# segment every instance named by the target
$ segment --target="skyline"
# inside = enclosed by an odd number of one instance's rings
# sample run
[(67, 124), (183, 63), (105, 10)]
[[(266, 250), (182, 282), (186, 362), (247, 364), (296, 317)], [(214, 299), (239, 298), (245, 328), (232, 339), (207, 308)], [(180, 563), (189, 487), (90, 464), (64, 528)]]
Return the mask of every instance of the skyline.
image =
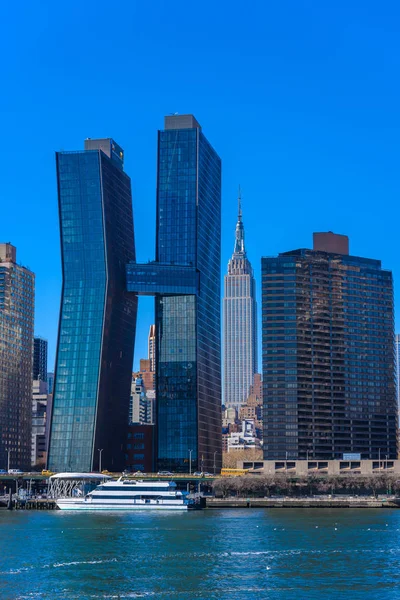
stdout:
[[(103, 2), (88, 2), (83, 8), (73, 2), (67, 15), (58, 7), (27, 6), (20, 16), (12, 6), (4, 7), (4, 19), (10, 24), (1, 42), (4, 52), (13, 44), (9, 62), (1, 67), (4, 84), (9, 93), (0, 99), (5, 139), (22, 139), (24, 148), (35, 148), (23, 165), (12, 151), (3, 150), (3, 209), (0, 227), (0, 241), (9, 241), (18, 248), (19, 261), (36, 272), (36, 310), (35, 333), (49, 340), (49, 370), (53, 371), (61, 290), (61, 271), (54, 155), (57, 150), (78, 148), (85, 137), (113, 136), (126, 151), (126, 169), (132, 178), (137, 258), (141, 263), (152, 257), (154, 247), (156, 140), (165, 113), (174, 112), (195, 114), (223, 160), (222, 235), (221, 282), (231, 253), (231, 237), (235, 227), (237, 184), (242, 184), (249, 258), (255, 271), (260, 312), (260, 257), (312, 245), (312, 231), (334, 231), (351, 237), (351, 254), (382, 260), (382, 267), (394, 271), (396, 301), (400, 298), (396, 235), (397, 200), (400, 192), (397, 140), (400, 132), (398, 68), (400, 60), (397, 7), (388, 7), (385, 14), (374, 6), (336, 7), (334, 15), (326, 7), (265, 7), (256, 2), (245, 14), (225, 2), (213, 7), (213, 23), (208, 23), (206, 6), (192, 21), (192, 28), (184, 27), (188, 15), (179, 1), (173, 15), (160, 3), (156, 3), (160, 19), (155, 23), (148, 7), (119, 3), (123, 13)], [(152, 300), (140, 302), (135, 364), (146, 355), (148, 327), (154, 321)], [(91, 46), (99, 44), (111, 29), (115, 30), (114, 52), (104, 56), (100, 65), (97, 54), (71, 43), (71, 31), (78, 40), (91, 36)], [(199, 53), (198, 37), (208, 40)], [(179, 32), (176, 41), (168, 33)], [(400, 302), (394, 303), (399, 318)], [(104, 87), (104, 70), (109, 74)]]

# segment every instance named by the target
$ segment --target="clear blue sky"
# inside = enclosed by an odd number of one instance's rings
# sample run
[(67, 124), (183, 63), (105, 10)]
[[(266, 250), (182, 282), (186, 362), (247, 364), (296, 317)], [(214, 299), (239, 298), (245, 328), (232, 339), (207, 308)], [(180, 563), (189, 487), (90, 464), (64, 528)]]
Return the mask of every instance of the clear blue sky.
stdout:
[[(54, 151), (82, 149), (84, 138), (110, 136), (125, 148), (126, 171), (132, 177), (137, 257), (144, 261), (154, 257), (156, 130), (162, 128), (164, 114), (193, 112), (223, 161), (223, 238), (222, 275), (233, 247), (238, 182), (242, 185), (247, 247), (260, 286), (260, 257), (299, 247), (310, 247), (314, 230), (331, 230), (349, 235), (352, 254), (382, 259), (384, 267), (393, 270), (396, 282), (400, 279), (398, 227), (400, 192), (399, 146), (400, 134), (400, 8), (397, 2), (339, 1), (332, 3), (296, 0), (278, 2), (186, 1), (85, 0), (2, 3), (0, 46), (1, 116), (1, 184), (0, 241), (10, 241), (18, 247), (18, 259), (36, 273), (36, 333), (49, 338), (51, 368), (55, 353), (61, 279)], [(147, 329), (152, 319), (152, 300), (141, 299), (135, 362), (146, 353)]]

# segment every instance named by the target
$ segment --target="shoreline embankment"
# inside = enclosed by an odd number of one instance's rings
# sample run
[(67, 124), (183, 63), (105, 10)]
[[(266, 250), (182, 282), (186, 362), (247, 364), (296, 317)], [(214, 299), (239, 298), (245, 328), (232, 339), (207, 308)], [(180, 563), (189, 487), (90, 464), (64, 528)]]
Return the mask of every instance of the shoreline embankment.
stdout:
[[(330, 508), (375, 508), (393, 509), (400, 508), (400, 498), (392, 497), (383, 498), (363, 497), (342, 497), (322, 498), (314, 497), (292, 498), (247, 498), (233, 497), (223, 498), (205, 497), (204, 509), (224, 509), (229, 508), (236, 509), (263, 508), (308, 509), (313, 508), (317, 509)], [(12, 505), (12, 510), (58, 510), (55, 501), (50, 499), (30, 500), (23, 502), (13, 500)], [(0, 503), (0, 510), (7, 510), (7, 505), (4, 503)]]
[(342, 497), (322, 498), (314, 497), (292, 498), (236, 498), (232, 497), (224, 498), (214, 498), (206, 497), (206, 509), (239, 508), (323, 508), (389, 508), (393, 509), (400, 508), (400, 498), (390, 497), (385, 498), (357, 497)]

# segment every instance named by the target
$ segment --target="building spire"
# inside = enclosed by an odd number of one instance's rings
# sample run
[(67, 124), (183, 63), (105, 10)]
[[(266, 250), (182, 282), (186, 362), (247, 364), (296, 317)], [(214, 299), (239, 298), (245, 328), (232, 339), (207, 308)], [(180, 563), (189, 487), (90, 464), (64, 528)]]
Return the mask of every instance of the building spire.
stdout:
[(235, 238), (234, 255), (239, 255), (245, 258), (246, 254), (244, 242), (244, 228), (242, 220), (242, 216), (241, 193), (241, 188), (239, 184), (238, 197), (238, 217), (235, 234)]

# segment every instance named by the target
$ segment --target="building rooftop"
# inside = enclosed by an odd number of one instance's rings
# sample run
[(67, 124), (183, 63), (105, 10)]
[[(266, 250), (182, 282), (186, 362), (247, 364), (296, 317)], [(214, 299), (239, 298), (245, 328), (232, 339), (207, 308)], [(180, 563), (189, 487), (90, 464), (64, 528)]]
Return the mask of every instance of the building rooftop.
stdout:
[(188, 114), (182, 115), (175, 114), (173, 115), (165, 116), (164, 121), (164, 130), (179, 129), (192, 129), (197, 128), (201, 129), (201, 126), (192, 114)]

